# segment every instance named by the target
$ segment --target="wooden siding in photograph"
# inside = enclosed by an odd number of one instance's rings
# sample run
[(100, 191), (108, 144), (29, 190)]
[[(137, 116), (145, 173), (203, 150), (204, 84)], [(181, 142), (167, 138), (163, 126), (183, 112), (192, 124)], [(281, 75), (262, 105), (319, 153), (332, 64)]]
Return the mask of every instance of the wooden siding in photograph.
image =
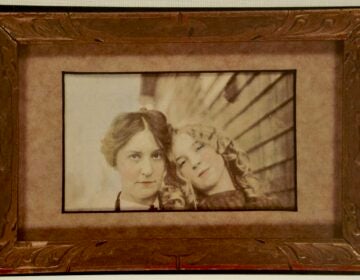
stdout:
[(153, 79), (145, 78), (143, 82), (149, 81), (153, 93), (149, 93), (149, 89), (143, 85), (144, 93), (148, 96), (153, 96), (153, 106), (167, 115), (169, 122), (177, 126), (189, 123), (200, 123), (214, 127), (235, 141), (239, 148), (245, 151), (248, 155), (252, 169), (263, 185), (263, 191), (269, 195), (278, 197), (282, 202), (283, 207), (290, 208), (295, 206), (295, 135), (294, 104), (295, 100), (294, 83), (294, 72), (288, 71), (251, 71), (247, 72), (189, 73), (171, 73), (159, 75), (155, 84)]

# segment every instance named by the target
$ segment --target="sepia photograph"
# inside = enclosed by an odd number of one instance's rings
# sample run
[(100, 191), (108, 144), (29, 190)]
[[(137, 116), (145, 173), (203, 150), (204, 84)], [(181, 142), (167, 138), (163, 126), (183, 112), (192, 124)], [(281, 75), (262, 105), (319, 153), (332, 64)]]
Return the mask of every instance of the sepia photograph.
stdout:
[(296, 161), (295, 92), (296, 70), (257, 71), (185, 72), (107, 73), (63, 72), (63, 206), (63, 212), (181, 211), (297, 210), (296, 191)]

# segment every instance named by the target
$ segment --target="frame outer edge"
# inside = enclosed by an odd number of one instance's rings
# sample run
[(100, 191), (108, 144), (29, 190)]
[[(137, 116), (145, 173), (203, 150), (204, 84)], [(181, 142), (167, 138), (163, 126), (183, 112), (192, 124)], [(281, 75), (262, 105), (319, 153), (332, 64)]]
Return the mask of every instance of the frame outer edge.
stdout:
[(360, 22), (350, 34), (349, 38), (345, 41), (344, 52), (344, 70), (343, 99), (343, 114), (342, 119), (343, 133), (343, 174), (342, 178), (343, 184), (343, 233), (346, 240), (352, 245), (355, 250), (360, 251), (360, 230), (359, 226), (360, 218), (360, 194), (359, 190), (360, 184), (360, 91)]
[(17, 197), (18, 177), (19, 143), (18, 139), (19, 135), (19, 126), (18, 122), (19, 118), (18, 101), (19, 103), (18, 81), (18, 53), (17, 42), (13, 40), (5, 30), (0, 27), (0, 120), (0, 187), (1, 191), (0, 202), (0, 254), (8, 247), (12, 247), (17, 238)]
[[(49, 43), (58, 44), (62, 42), (81, 43), (93, 43), (97, 30), (88, 36), (78, 28), (90, 25), (85, 21), (91, 19), (91, 15), (71, 13), (47, 16), (35, 14), (29, 17), (12, 15), (4, 17), (0, 13), (0, 87), (0, 227), (0, 273), (47, 271), (60, 271), (77, 270), (85, 264), (84, 270), (90, 270), (89, 264), (82, 260), (85, 250), (89, 260), (98, 261), (97, 257), (103, 260), (108, 253), (112, 259), (107, 242), (64, 244), (55, 244), (27, 242), (20, 244), (17, 240), (17, 200), (19, 148), (19, 138), (18, 43), (25, 44)], [(344, 55), (343, 114), (342, 118), (343, 154), (342, 174), (343, 190), (343, 236), (349, 244), (339, 243), (328, 240), (323, 243), (315, 242), (307, 243), (295, 242), (274, 244), (281, 251), (279, 264), (286, 265), (282, 257), (286, 256), (289, 260), (288, 269), (308, 270), (312, 268), (322, 270), (332, 267), (337, 271), (346, 270), (358, 270), (360, 266), (360, 231), (359, 226), (360, 214), (360, 195), (358, 189), (360, 182), (360, 100), (359, 96), (360, 80), (360, 11), (343, 10), (339, 17), (336, 15), (338, 10), (315, 12), (317, 11), (296, 10), (283, 12), (288, 16), (277, 19), (274, 26), (275, 33), (267, 36), (269, 30), (265, 28), (260, 32), (255, 30), (258, 23), (250, 19), (244, 23), (250, 23), (250, 33), (232, 33), (224, 35), (234, 41), (289, 40), (345, 40)], [(186, 13), (177, 16), (171, 13), (170, 21), (178, 19), (174, 26), (184, 26), (183, 31), (189, 31), (193, 28), (194, 36), (187, 33), (178, 37), (170, 37), (164, 36), (162, 42), (171, 41), (191, 41), (195, 42), (197, 38), (203, 42), (220, 40), (222, 37), (211, 36), (213, 33), (207, 33), (202, 37), (196, 33), (203, 25), (190, 20), (194, 14)], [(127, 37), (123, 35), (110, 35), (102, 43), (139, 42), (139, 37)], [(159, 263), (168, 263), (171, 270), (175, 267), (165, 254), (166, 258), (159, 256)], [(185, 265), (189, 263), (197, 263), (196, 256), (184, 257)], [(264, 12), (244, 11), (250, 14), (272, 13), (272, 11)], [(160, 245), (149, 251), (153, 252), (162, 251)], [(277, 250), (271, 245), (270, 254)], [(340, 258), (334, 259), (330, 257), (335, 254)], [(201, 18), (195, 14), (194, 20)], [(212, 16), (221, 17), (221, 13)], [(175, 254), (178, 259), (181, 254)], [(121, 265), (115, 264), (121, 270)], [(233, 13), (235, 17), (240, 14)], [(29, 256), (33, 263), (29, 262)]]
[[(161, 42), (165, 43), (180, 42), (192, 43), (201, 42), (234, 42), (253, 41), (344, 40), (360, 20), (360, 13), (351, 9), (333, 9), (311, 10), (290, 9), (286, 10), (261, 10), (257, 11), (249, 10), (219, 11), (182, 11), (164, 12), (158, 11), (141, 13), (137, 12), (103, 13), (78, 13), (67, 12), (59, 13), (18, 13), (10, 14), (0, 13), (0, 23), (5, 30), (21, 44), (37, 44), (41, 43), (56, 44), (93, 43), (97, 44), (116, 43), (152, 43)], [(228, 26), (234, 27), (230, 30)]]

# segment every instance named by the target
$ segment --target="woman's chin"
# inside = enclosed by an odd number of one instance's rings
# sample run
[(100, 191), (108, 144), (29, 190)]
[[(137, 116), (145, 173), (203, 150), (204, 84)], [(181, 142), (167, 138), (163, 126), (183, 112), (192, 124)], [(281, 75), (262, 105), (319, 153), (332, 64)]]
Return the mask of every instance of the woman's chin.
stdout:
[(137, 194), (137, 197), (141, 200), (147, 200), (153, 198), (155, 198), (157, 194), (157, 190), (152, 190), (146, 189), (148, 190), (143, 190)]

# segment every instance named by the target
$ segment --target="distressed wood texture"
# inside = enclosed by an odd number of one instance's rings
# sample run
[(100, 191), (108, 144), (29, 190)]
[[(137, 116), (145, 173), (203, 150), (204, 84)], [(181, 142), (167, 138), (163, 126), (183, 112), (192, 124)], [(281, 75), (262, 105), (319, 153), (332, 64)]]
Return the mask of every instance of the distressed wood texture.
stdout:
[(2, 30), (0, 30), (0, 121), (0, 210), (0, 250), (5, 247), (12, 246), (16, 240), (17, 218), (17, 196), (18, 160), (18, 79), (17, 56), (17, 44)]
[(123, 13), (30, 13), (0, 14), (1, 26), (20, 43), (64, 43), (68, 42), (83, 43), (158, 42), (196, 42), (253, 41), (306, 40), (315, 40), (330, 39), (341, 40), (346, 39), (351, 31), (359, 24), (360, 18), (359, 11), (345, 9), (343, 10), (285, 10), (279, 11), (207, 12), (171, 12)]
[[(7, 274), (82, 271), (159, 270), (193, 270), (218, 269), (251, 270), (283, 270), (360, 271), (360, 193), (358, 189), (360, 185), (360, 11), (356, 9), (323, 10), (192, 12), (105, 13), (0, 13), (0, 206), (0, 273)], [(97, 42), (101, 44), (114, 43), (210, 42), (243, 41), (281, 41), (286, 40), (344, 40), (344, 75), (342, 95), (342, 132), (343, 222), (343, 237), (336, 240), (295, 240), (227, 239), (222, 237), (209, 239), (133, 239), (67, 242), (25, 242), (17, 239), (17, 208), (22, 206), (17, 201), (18, 179), (18, 59), (17, 48), (25, 44), (80, 44)]]
[(345, 41), (344, 60), (343, 102), (343, 116), (342, 120), (343, 128), (343, 200), (344, 217), (343, 230), (345, 238), (359, 251), (360, 249), (360, 194), (359, 190), (360, 184), (360, 24), (350, 34), (349, 39)]
[(94, 271), (175, 270), (205, 270), (209, 269), (232, 270), (269, 270), (286, 271), (290, 270), (299, 271), (303, 270), (312, 271), (360, 271), (360, 255), (347, 243), (341, 240), (331, 240), (331, 242), (287, 242), (283, 240), (239, 239), (154, 239), (148, 240), (85, 241), (74, 243), (19, 242), (10, 250), (4, 252), (0, 255), (1, 273), (26, 273)]

